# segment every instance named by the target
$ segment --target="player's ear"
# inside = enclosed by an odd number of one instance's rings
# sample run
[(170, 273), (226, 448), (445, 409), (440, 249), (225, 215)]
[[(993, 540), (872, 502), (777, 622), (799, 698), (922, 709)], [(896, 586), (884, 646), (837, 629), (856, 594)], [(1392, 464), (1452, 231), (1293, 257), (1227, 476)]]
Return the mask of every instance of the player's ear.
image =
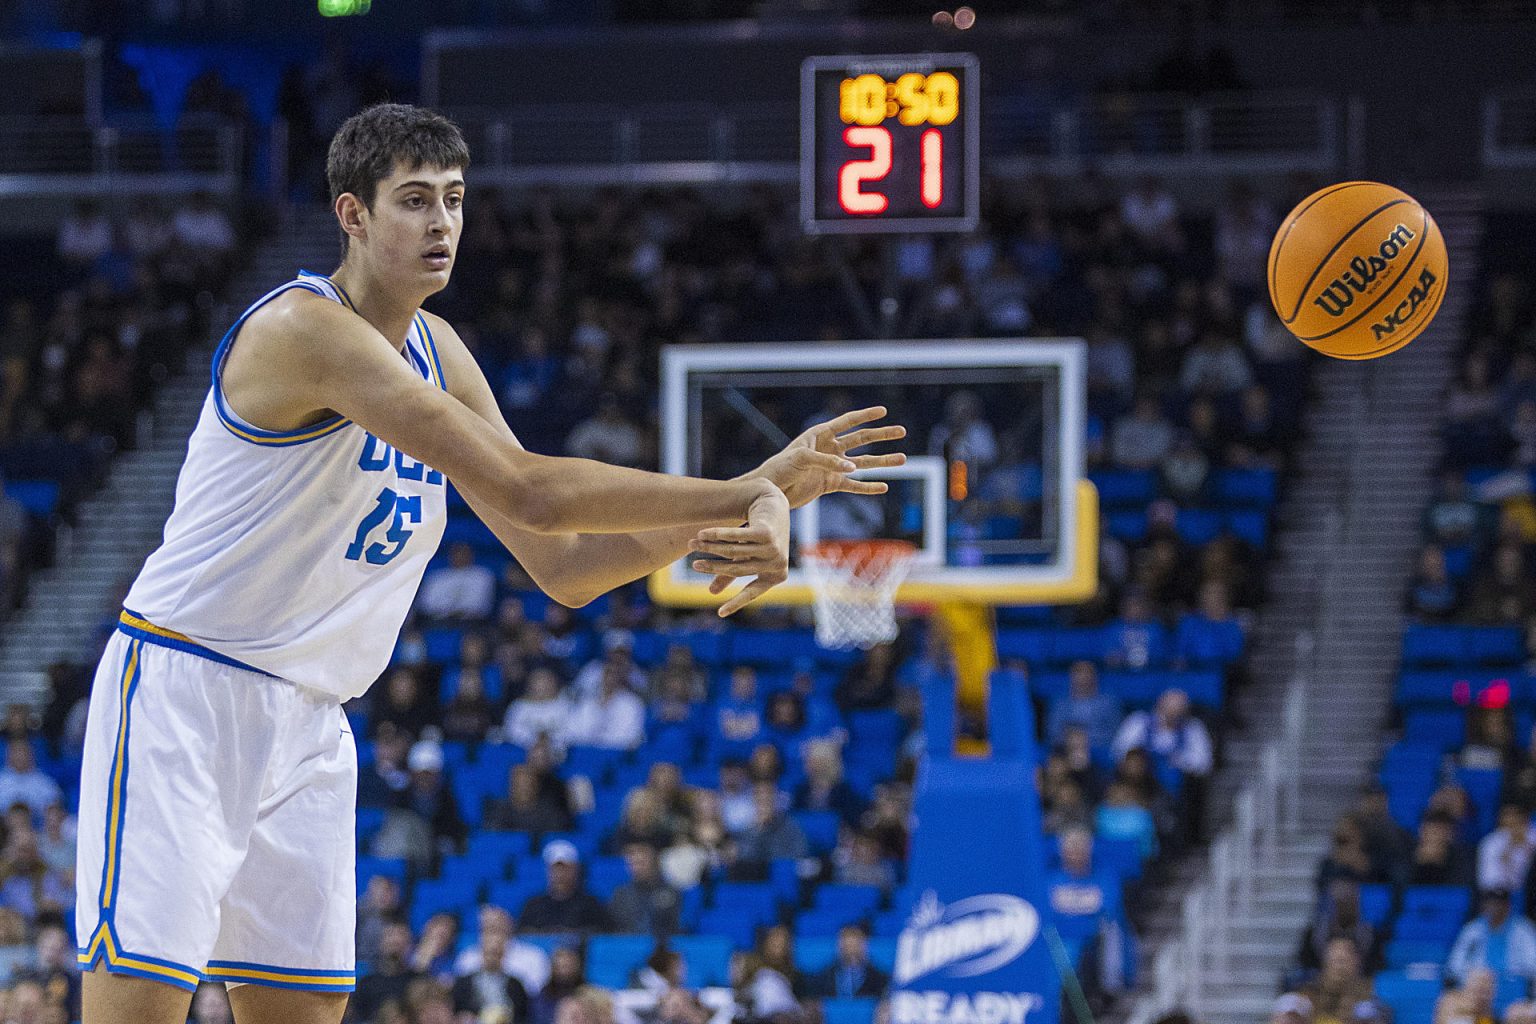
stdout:
[(355, 193), (347, 192), (339, 195), (335, 201), (334, 210), (342, 229), (351, 237), (362, 239), (366, 232), (364, 218), (367, 212), (367, 207)]

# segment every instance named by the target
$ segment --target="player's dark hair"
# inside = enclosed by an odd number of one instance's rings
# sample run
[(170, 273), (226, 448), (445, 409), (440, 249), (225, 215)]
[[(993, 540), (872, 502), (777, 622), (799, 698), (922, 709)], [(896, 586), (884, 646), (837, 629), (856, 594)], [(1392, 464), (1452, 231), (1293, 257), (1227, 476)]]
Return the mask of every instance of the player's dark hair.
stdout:
[[(354, 194), (371, 210), (379, 183), (391, 174), (399, 163), (411, 168), (468, 169), (470, 158), (467, 144), (458, 126), (447, 117), (426, 108), (405, 104), (383, 103), (362, 110), (344, 122), (332, 140), (328, 152), (326, 170), (331, 202), (346, 192)], [(348, 236), (342, 232), (342, 253), (346, 256)]]

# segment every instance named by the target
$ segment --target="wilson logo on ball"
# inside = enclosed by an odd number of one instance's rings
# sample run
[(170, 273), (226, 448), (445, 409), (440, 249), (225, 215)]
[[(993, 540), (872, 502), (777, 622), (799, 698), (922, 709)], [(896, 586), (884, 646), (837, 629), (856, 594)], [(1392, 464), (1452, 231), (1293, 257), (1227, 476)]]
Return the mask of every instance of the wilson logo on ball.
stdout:
[(1405, 225), (1400, 222), (1379, 246), (1377, 253), (1366, 257), (1356, 256), (1350, 262), (1350, 269), (1329, 283), (1313, 301), (1324, 312), (1333, 317), (1341, 316), (1353, 303), (1356, 295), (1364, 294), (1372, 284), (1400, 254), (1408, 242), (1418, 236)]
[(1375, 338), (1379, 339), (1393, 335), (1399, 327), (1410, 321), (1422, 305), (1430, 296), (1432, 287), (1437, 283), (1437, 278), (1429, 268), (1424, 268), (1417, 283), (1395, 309), (1387, 313), (1380, 323), (1372, 324), (1372, 331)]

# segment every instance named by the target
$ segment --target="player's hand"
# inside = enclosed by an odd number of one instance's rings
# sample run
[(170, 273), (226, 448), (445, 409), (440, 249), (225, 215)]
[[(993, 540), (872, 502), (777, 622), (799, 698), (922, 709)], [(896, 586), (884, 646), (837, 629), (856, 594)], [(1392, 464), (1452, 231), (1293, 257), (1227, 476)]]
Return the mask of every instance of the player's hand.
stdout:
[(809, 428), (748, 476), (766, 478), (781, 489), (793, 508), (800, 508), (828, 493), (881, 494), (888, 490), (885, 482), (857, 480), (848, 475), (858, 470), (902, 465), (907, 457), (903, 453), (849, 455), (852, 451), (880, 442), (899, 440), (907, 434), (901, 425), (863, 426), (887, 416), (886, 407), (876, 406), (849, 412)]
[(741, 527), (704, 529), (695, 539), (694, 547), (697, 552), (714, 556), (708, 559), (697, 559), (692, 563), (695, 570), (716, 575), (710, 586), (710, 593), (717, 595), (723, 593), (735, 578), (756, 577), (720, 607), (717, 613), (724, 618), (749, 604), (787, 578), (790, 543), (789, 502), (781, 491), (773, 489), (756, 500), (749, 511), (746, 525)]

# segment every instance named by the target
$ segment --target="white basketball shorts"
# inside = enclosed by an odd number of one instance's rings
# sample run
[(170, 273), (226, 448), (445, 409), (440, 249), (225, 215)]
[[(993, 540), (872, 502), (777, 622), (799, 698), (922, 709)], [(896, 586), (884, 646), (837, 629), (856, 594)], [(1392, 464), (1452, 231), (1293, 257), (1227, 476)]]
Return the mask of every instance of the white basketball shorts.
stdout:
[(262, 673), (125, 612), (98, 666), (90, 702), (80, 794), (76, 918), (82, 969), (105, 962), (110, 972), (148, 978), (193, 990), (202, 979), (319, 991), (350, 991), (354, 986), (356, 748), (338, 699)]

